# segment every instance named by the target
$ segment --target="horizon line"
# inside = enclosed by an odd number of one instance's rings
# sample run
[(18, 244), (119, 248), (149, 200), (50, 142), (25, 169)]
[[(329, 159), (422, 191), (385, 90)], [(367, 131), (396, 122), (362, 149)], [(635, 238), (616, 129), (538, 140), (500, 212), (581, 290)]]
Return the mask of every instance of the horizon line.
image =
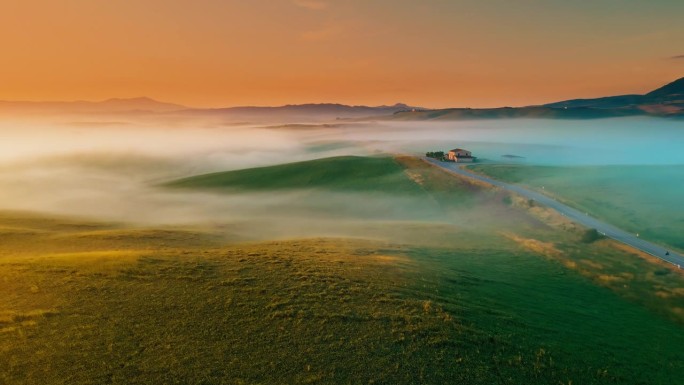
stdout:
[(354, 107), (368, 107), (372, 108), (391, 107), (402, 105), (407, 107), (433, 110), (463, 108), (479, 109), (500, 108), (514, 108), (543, 106), (564, 101), (588, 99), (616, 96), (639, 95), (645, 95), (650, 92), (670, 84), (684, 79), (684, 76), (641, 94), (624, 94), (610, 95), (595, 97), (571, 97), (567, 99), (559, 100), (538, 104), (516, 105), (502, 105), (494, 107), (437, 107), (439, 108), (413, 105), (402, 102), (398, 102), (391, 104), (381, 104), (377, 105), (365, 104), (348, 104), (340, 102), (314, 102), (292, 103), (264, 105), (251, 104), (235, 105), (224, 105), (215, 107), (205, 106), (192, 106), (176, 102), (159, 99), (145, 95), (139, 96), (124, 97), (120, 96), (94, 100), (81, 99), (63, 100), (49, 100), (1, 99), (0, 103), (32, 103), (36, 104), (45, 103), (104, 103), (112, 101), (132, 101), (137, 100), (154, 102), (164, 104), (170, 104), (190, 110), (202, 110), (242, 108), (275, 108), (293, 106), (316, 105), (334, 105)]

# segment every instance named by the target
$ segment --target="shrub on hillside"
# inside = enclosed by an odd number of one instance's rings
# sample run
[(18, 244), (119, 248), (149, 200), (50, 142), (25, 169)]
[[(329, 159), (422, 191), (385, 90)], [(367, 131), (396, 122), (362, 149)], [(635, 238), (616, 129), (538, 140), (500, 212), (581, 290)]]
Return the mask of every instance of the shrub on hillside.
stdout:
[(582, 242), (587, 243), (593, 243), (593, 242), (601, 239), (605, 237), (601, 234), (595, 229), (589, 229), (584, 232), (584, 233), (581, 238)]
[(445, 155), (443, 151), (437, 151), (435, 152), (428, 152), (426, 153), (426, 157), (437, 159), (442, 159), (446, 156)]

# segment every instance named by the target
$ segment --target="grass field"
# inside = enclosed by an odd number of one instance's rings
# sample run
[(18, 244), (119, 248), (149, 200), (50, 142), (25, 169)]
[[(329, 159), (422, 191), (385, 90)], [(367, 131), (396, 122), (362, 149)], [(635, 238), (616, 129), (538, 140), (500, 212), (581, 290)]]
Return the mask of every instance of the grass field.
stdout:
[(421, 190), (404, 176), (401, 166), (388, 157), (373, 157), (341, 156), (294, 163), (201, 175), (175, 181), (166, 185), (172, 187), (218, 189), (241, 190), (264, 190), (321, 189), (343, 191), (387, 191), (388, 187), (401, 194), (416, 194)]
[[(0, 375), (0, 383), (17, 384), (228, 384), (305, 383), (630, 384), (677, 383), (684, 372), (684, 280), (676, 272), (605, 240), (583, 244), (581, 230), (538, 207), (526, 207), (526, 202), (452, 176), (416, 158), (383, 158), (384, 168), (392, 167), (391, 179), (416, 185), (407, 195), (426, 201), (442, 214), (438, 220), (356, 222), (357, 238), (314, 238), (235, 243), (231, 227), (143, 228), (120, 224), (10, 212), (0, 213)], [(326, 189), (338, 189), (326, 181)]]
[(682, 196), (684, 196), (684, 166), (601, 166), (565, 167), (510, 165), (476, 165), (472, 169), (501, 180), (522, 184), (553, 195), (579, 209), (633, 233), (638, 233), (641, 237), (670, 246), (684, 252), (684, 210), (680, 210)]

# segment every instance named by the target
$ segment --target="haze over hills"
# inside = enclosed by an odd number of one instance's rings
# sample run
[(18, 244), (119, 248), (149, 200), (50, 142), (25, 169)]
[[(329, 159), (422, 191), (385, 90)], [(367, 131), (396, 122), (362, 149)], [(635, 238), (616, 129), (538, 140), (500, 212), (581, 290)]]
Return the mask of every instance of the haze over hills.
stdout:
[(134, 112), (168, 112), (184, 110), (189, 108), (178, 104), (157, 101), (147, 97), (138, 97), (136, 98), (113, 98), (98, 102), (86, 101), (74, 101), (70, 102), (56, 101), (41, 102), (19, 101), (0, 101), (0, 112), (13, 113), (65, 113), (69, 114), (92, 113), (111, 113)]
[(665, 117), (677, 117), (684, 116), (684, 77), (643, 95), (623, 95), (590, 99), (576, 99), (552, 103), (539, 106), (491, 108), (481, 109), (460, 108), (414, 111), (402, 111), (394, 114), (391, 119), (402, 120), (449, 120), (472, 119), (521, 118), (574, 119), (588, 119), (643, 115)]
[(0, 101), (0, 114), (16, 115), (55, 114), (87, 115), (145, 113), (162, 114), (184, 117), (199, 117), (222, 118), (238, 121), (284, 121), (331, 120), (339, 118), (349, 119), (367, 117), (389, 116), (399, 111), (423, 108), (410, 106), (401, 103), (379, 106), (347, 105), (331, 103), (305, 104), (277, 106), (246, 106), (219, 108), (193, 108), (177, 104), (158, 101), (147, 97), (138, 97), (134, 98), (114, 98), (99, 102), (83, 101), (61, 102), (63, 101), (43, 102), (15, 101)]
[(488, 108), (461, 108), (429, 109), (411, 106), (402, 103), (378, 106), (348, 105), (332, 103), (305, 104), (277, 106), (246, 106), (219, 108), (192, 108), (177, 104), (158, 101), (147, 97), (129, 98), (114, 98), (99, 102), (80, 101), (68, 102), (46, 102), (0, 101), (0, 113), (11, 114), (102, 114), (147, 113), (162, 114), (185, 117), (204, 117), (219, 118), (237, 121), (295, 121), (349, 119), (429, 120), (491, 119), (510, 118), (586, 119), (647, 115), (647, 116), (674, 117), (684, 116), (684, 77), (645, 94), (622, 95), (588, 99), (574, 99), (535, 106)]
[(423, 108), (409, 106), (403, 103), (399, 103), (392, 105), (373, 106), (353, 105), (355, 106), (333, 103), (309, 103), (311, 104), (288, 105), (272, 107), (265, 107), (249, 106), (207, 109), (190, 109), (183, 112), (185, 114), (205, 116), (221, 116), (253, 121), (256, 120), (261, 120), (265, 118), (281, 120), (285, 119), (294, 120), (307, 120), (312, 118), (324, 120), (328, 120), (342, 118), (346, 119), (385, 116), (391, 115), (397, 112)]
[(576, 99), (547, 104), (546, 107), (562, 108), (566, 107), (571, 108), (577, 108), (581, 107), (606, 109), (621, 108), (637, 108), (641, 109), (658, 106), (664, 111), (669, 107), (681, 110), (684, 106), (684, 77), (683, 77), (655, 90), (643, 95), (634, 94), (632, 95), (622, 95), (590, 99)]

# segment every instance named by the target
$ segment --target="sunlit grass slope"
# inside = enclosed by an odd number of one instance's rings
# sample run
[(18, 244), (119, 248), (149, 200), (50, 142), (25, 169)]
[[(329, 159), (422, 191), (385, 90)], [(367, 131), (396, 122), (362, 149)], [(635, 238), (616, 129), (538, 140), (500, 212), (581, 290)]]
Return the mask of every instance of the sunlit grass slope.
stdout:
[(341, 156), (279, 165), (215, 173), (190, 177), (166, 184), (172, 187), (199, 188), (214, 188), (238, 190), (316, 189), (322, 189), (348, 191), (386, 191), (390, 190), (396, 193), (416, 194), (420, 192), (420, 188), (403, 174), (403, 168), (390, 157), (373, 157)]
[(516, 165), (477, 165), (473, 169), (501, 180), (528, 185), (536, 189), (545, 191), (582, 210), (650, 240), (666, 244), (684, 251), (684, 209), (682, 209), (682, 197), (684, 197), (684, 165), (656, 166), (615, 166), (551, 167)]
[[(505, 236), (468, 232), (454, 232), (451, 237), (460, 247), (416, 247), (361, 240), (316, 239), (221, 245), (213, 235), (201, 232), (143, 230), (92, 224), (78, 230), (76, 221), (34, 218), (21, 221), (16, 214), (0, 219), (6, 229), (21, 224), (24, 234), (0, 232), (2, 239), (14, 239), (12, 250), (4, 248), (0, 262), (0, 383), (16, 384), (301, 383), (393, 383), (541, 384), (674, 383), (684, 371), (682, 328), (632, 302), (626, 301), (557, 263), (541, 258), (537, 251), (565, 253), (562, 243), (522, 248)], [(182, 239), (196, 240), (183, 246), (175, 241)]]
[(14, 213), (0, 214), (0, 384), (159, 384), (356, 383), (571, 384), (628, 384), (677, 383), (684, 373), (684, 287), (681, 274), (616, 247), (609, 239), (583, 244), (580, 230), (527, 201), (452, 176), (414, 157), (394, 158), (403, 177), (423, 192), (415, 200), (431, 199), (445, 214), (436, 221), (364, 221), (361, 236), (377, 240), (321, 238), (232, 243), (232, 224), (203, 228), (136, 228), (125, 225)]

